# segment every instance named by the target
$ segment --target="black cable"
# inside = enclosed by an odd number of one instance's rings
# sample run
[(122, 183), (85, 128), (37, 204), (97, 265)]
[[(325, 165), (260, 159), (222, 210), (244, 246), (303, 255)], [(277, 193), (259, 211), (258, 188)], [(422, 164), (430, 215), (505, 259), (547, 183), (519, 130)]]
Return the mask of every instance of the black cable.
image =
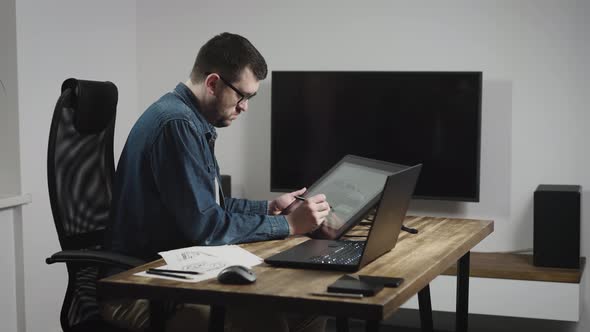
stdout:
[(401, 228), (402, 230), (412, 234), (417, 234), (418, 232), (418, 230), (417, 229), (408, 227), (404, 225), (402, 225)]

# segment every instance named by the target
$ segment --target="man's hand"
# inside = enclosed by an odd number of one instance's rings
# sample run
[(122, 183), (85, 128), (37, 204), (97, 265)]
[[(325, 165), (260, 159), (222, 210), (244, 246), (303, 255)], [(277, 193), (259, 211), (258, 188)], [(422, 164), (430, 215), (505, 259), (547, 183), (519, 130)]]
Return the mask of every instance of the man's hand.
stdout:
[(272, 201), (269, 201), (268, 208), (270, 216), (271, 215), (287, 214), (291, 211), (283, 211), (296, 201), (295, 196), (303, 195), (307, 190), (307, 188), (302, 188), (302, 189), (289, 193), (284, 194), (276, 198)]
[(295, 208), (293, 212), (286, 216), (286, 218), (290, 228), (290, 235), (306, 234), (315, 230), (325, 221), (330, 212), (330, 206), (324, 194), (318, 194), (307, 199)]

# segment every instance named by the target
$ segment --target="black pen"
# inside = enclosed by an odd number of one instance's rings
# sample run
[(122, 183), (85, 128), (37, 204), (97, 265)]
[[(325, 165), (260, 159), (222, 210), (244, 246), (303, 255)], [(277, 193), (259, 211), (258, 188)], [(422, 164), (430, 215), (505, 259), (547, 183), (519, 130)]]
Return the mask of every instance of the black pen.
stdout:
[(362, 299), (363, 298), (363, 294), (351, 293), (345, 293), (325, 292), (313, 292), (309, 294), (315, 296), (333, 297), (346, 298), (358, 299)]
[(201, 274), (200, 272), (194, 271), (181, 270), (167, 269), (155, 268), (151, 268), (147, 270), (159, 272), (176, 273), (184, 274), (197, 275)]
[(192, 279), (188, 277), (183, 275), (175, 274), (166, 272), (162, 272), (157, 270), (146, 270), (145, 273), (150, 274), (164, 276), (173, 278), (184, 279)]

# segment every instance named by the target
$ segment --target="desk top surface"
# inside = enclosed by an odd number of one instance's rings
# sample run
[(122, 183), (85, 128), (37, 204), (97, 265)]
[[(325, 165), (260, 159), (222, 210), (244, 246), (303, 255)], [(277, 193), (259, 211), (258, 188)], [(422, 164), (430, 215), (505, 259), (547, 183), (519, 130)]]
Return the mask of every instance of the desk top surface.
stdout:
[[(359, 299), (318, 297), (308, 294), (312, 292), (324, 292), (328, 286), (341, 276), (343, 272), (272, 267), (264, 263), (253, 268), (258, 277), (256, 283), (249, 285), (224, 285), (213, 279), (195, 283), (189, 283), (164, 279), (135, 276), (133, 274), (151, 267), (162, 265), (164, 260), (159, 260), (101, 280), (99, 286), (106, 297), (121, 297), (163, 299), (173, 299), (181, 302), (220, 305), (253, 305), (285, 311), (308, 312), (336, 316), (344, 316), (362, 319), (379, 320), (384, 319), (397, 310), (400, 306), (453, 264), (493, 231), (493, 221), (407, 216), (404, 224), (419, 230), (418, 234), (401, 233), (397, 244), (393, 250), (380, 257), (360, 270), (355, 274), (398, 277), (404, 277), (405, 281), (399, 288), (385, 288), (375, 296)], [(246, 244), (240, 246), (261, 257), (265, 258), (306, 240), (306, 237), (292, 237), (287, 239)], [(366, 232), (362, 226), (358, 226), (350, 233), (355, 234)]]

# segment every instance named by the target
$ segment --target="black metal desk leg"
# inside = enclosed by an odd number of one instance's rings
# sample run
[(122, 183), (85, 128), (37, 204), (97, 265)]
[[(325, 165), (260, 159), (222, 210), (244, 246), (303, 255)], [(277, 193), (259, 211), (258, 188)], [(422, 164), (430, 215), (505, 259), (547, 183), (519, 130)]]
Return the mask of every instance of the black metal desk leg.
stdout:
[(418, 292), (419, 310), (420, 314), (421, 328), (422, 332), (433, 332), (433, 323), (431, 301), (430, 294), (429, 285), (426, 285), (422, 290)]
[(336, 331), (339, 332), (349, 332), (348, 319), (345, 317), (337, 317), (336, 320)]
[(155, 300), (150, 300), (150, 331), (157, 332), (165, 332), (166, 314), (166, 308), (164, 302)]
[(211, 306), (209, 321), (208, 331), (211, 332), (223, 332), (224, 328), (225, 310), (226, 309), (222, 306)]
[(457, 266), (457, 287), (456, 310), (456, 332), (467, 332), (468, 328), (468, 305), (470, 265), (470, 252), (468, 252), (459, 259)]

